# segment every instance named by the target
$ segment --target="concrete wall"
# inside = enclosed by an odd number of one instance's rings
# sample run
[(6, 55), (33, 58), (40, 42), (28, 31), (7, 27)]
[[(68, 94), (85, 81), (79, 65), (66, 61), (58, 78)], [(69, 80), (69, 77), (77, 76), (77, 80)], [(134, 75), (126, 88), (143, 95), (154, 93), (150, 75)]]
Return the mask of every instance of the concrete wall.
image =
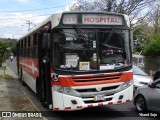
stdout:
[(156, 57), (146, 57), (145, 55), (144, 60), (144, 67), (145, 73), (146, 71), (149, 75), (153, 75), (155, 72), (156, 71), (159, 69), (160, 69), (160, 56)]

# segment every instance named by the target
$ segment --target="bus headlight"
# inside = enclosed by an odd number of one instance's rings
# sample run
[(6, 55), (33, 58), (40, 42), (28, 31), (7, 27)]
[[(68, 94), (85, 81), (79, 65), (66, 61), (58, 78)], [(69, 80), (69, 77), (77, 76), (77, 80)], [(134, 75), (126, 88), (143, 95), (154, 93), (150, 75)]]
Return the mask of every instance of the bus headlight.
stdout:
[(133, 81), (134, 79), (134, 84), (140, 84), (140, 82), (136, 79), (134, 77)]
[(56, 91), (61, 93), (64, 92), (64, 87), (58, 86), (57, 85), (57, 90)]
[(133, 80), (128, 81), (123, 83), (124, 88), (126, 88), (132, 85), (133, 84)]
[(71, 92), (71, 88), (65, 88), (66, 93), (70, 93)]
[(131, 81), (124, 82), (116, 89), (116, 93), (120, 92), (126, 89), (132, 85), (133, 85), (133, 80), (129, 80)]
[(56, 91), (60, 93), (65, 94), (71, 95), (76, 91), (74, 90), (70, 87), (66, 87), (58, 86), (54, 86), (54, 91)]

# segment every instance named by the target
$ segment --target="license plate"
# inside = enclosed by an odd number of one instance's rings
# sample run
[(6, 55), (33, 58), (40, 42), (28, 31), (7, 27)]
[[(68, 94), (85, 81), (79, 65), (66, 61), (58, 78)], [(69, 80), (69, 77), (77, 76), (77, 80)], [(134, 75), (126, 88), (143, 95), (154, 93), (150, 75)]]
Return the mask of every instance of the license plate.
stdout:
[(94, 101), (105, 100), (104, 95), (96, 95), (98, 96), (94, 96)]

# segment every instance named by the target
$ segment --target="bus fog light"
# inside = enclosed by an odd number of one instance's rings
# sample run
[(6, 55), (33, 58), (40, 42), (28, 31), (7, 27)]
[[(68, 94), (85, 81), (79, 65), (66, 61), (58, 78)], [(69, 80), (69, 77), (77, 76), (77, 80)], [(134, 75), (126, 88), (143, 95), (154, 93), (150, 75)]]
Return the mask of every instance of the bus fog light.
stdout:
[(124, 87), (127, 87), (128, 85), (128, 83), (126, 81), (124, 84)]
[(69, 93), (71, 92), (71, 88), (66, 88), (66, 92)]
[(64, 89), (63, 87), (59, 87), (57, 91), (61, 93), (65, 90)]
[(77, 101), (75, 100), (71, 100), (72, 104), (77, 104)]
[(119, 100), (123, 99), (123, 95), (120, 95), (119, 98)]
[(124, 86), (125, 88), (131, 86), (133, 83), (132, 79), (131, 81), (128, 81), (124, 83)]

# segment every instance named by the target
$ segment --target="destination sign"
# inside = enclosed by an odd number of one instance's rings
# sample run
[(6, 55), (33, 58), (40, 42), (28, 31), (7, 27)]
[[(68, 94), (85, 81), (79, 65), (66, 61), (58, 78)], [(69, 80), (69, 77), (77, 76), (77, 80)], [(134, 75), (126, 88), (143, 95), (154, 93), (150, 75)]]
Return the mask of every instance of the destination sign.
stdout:
[(65, 14), (63, 17), (63, 24), (77, 24), (78, 22), (77, 18), (77, 14)]
[(82, 23), (85, 24), (95, 24), (110, 25), (123, 25), (122, 18), (121, 16), (109, 15), (105, 15), (91, 14), (86, 14), (82, 15)]
[[(79, 17), (78, 14), (65, 14), (63, 17), (63, 24), (85, 24), (100, 25), (121, 25), (125, 24), (123, 22), (123, 17), (121, 16), (115, 15), (99, 14), (82, 14), (81, 17)], [(78, 21), (78, 16), (79, 18), (79, 19)]]

